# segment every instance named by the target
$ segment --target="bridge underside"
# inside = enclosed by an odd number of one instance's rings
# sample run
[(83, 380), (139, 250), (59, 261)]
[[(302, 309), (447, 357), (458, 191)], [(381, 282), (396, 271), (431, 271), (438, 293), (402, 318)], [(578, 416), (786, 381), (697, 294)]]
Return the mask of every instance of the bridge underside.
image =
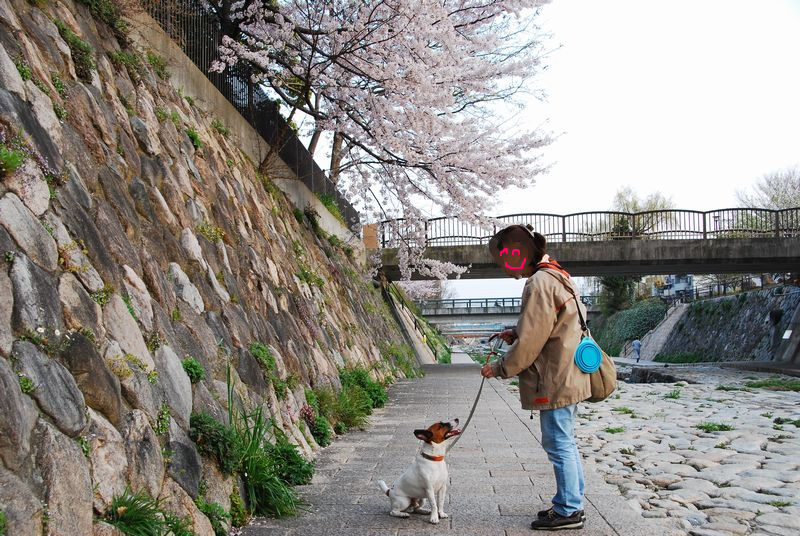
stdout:
[[(627, 239), (616, 241), (554, 243), (548, 246), (550, 255), (556, 259), (574, 276), (691, 274), (726, 273), (767, 273), (792, 272), (800, 270), (800, 238), (742, 238), (737, 239), (689, 240), (633, 240)], [(464, 279), (499, 278), (507, 277), (493, 262), (486, 245), (430, 247), (426, 251), (426, 258), (452, 262), (458, 265), (471, 265), (471, 269), (460, 277)], [(395, 280), (400, 279), (396, 249), (383, 249), (382, 253), (383, 269), (388, 279)], [(412, 279), (431, 279), (415, 273)]]

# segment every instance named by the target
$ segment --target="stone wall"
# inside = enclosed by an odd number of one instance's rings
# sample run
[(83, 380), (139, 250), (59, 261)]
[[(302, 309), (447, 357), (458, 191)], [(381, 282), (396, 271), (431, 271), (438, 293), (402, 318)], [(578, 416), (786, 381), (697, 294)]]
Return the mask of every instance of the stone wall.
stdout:
[(780, 344), (781, 338), (800, 302), (800, 293), (797, 288), (782, 288), (747, 292), (733, 296), (700, 301), (689, 305), (688, 310), (671, 331), (658, 356), (697, 355), (704, 361), (772, 361)]
[[(283, 193), (254, 169), (253, 162), (239, 149), (249, 143), (213, 128), (214, 113), (194, 106), (171, 83), (158, 77), (149, 63), (112, 63), (110, 55), (122, 46), (113, 32), (83, 5), (65, 1), (0, 0), (0, 126), (6, 148), (17, 147), (26, 157), (17, 172), (0, 174), (0, 469), (0, 505), (12, 535), (60, 534), (69, 535), (106, 534), (103, 523), (92, 523), (127, 486), (158, 496), (171, 508), (192, 518), (196, 534), (212, 534), (210, 524), (193, 504), (202, 480), (208, 498), (229, 509), (234, 480), (221, 474), (214, 462), (200, 457), (187, 433), (191, 413), (203, 411), (226, 421), (226, 374), (229, 363), (237, 398), (247, 408), (262, 407), (307, 455), (318, 447), (299, 424), (305, 386), (338, 385), (338, 366), (368, 366), (377, 380), (402, 374), (381, 355), (381, 343), (402, 343), (402, 337), (362, 265), (297, 219)], [(90, 45), (95, 67), (81, 80), (75, 67), (80, 49), (69, 47), (54, 19)], [(277, 375), (291, 387), (279, 393), (249, 349), (258, 340), (276, 357)], [(181, 364), (189, 356), (204, 366), (206, 378), (193, 385)], [(186, 132), (194, 132), (203, 146), (197, 147)]]

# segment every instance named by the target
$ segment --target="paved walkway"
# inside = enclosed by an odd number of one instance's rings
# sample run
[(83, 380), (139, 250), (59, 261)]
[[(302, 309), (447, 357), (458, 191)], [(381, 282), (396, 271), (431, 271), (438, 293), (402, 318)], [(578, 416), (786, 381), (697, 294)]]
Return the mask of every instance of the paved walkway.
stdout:
[[(389, 500), (379, 491), (376, 481), (382, 478), (391, 484), (411, 463), (420, 445), (412, 433), (413, 429), (426, 427), (436, 421), (457, 417), (465, 421), (480, 382), (477, 364), (425, 366), (425, 379), (398, 382), (390, 390), (390, 403), (375, 413), (368, 431), (347, 434), (320, 453), (313, 483), (300, 489), (311, 510), (298, 517), (280, 520), (260, 519), (242, 533), (246, 536), (283, 535), (411, 536), (418, 534), (499, 535), (507, 536), (530, 534), (529, 524), (538, 509), (547, 506), (556, 489), (552, 469), (541, 447), (537, 420), (529, 420), (529, 413), (519, 409), (519, 400), (500, 381), (492, 380), (487, 383), (470, 427), (447, 458), (451, 482), (445, 507), (450, 516), (438, 525), (428, 524), (428, 516), (414, 515), (405, 520), (388, 516)], [(631, 509), (617, 490), (587, 467), (587, 520), (584, 530), (573, 532), (582, 536), (657, 536), (668, 534), (663, 520), (645, 519)]]

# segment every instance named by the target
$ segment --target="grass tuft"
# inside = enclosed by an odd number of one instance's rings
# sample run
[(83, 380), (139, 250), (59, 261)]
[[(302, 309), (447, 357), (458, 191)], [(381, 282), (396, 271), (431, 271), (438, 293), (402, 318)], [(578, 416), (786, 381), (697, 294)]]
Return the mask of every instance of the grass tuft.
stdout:
[(734, 426), (722, 423), (705, 422), (694, 426), (696, 428), (708, 433), (712, 432), (727, 431), (731, 431), (735, 429)]

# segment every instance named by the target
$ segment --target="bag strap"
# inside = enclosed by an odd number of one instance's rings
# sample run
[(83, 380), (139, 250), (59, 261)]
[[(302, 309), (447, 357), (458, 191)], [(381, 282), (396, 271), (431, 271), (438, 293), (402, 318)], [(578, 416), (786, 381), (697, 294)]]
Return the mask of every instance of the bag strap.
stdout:
[(564, 287), (572, 296), (576, 304), (580, 325), (583, 332), (587, 333), (591, 336), (587, 325), (584, 318), (576, 295), (573, 289), (555, 274), (545, 269), (544, 272), (553, 277), (561, 283)]

